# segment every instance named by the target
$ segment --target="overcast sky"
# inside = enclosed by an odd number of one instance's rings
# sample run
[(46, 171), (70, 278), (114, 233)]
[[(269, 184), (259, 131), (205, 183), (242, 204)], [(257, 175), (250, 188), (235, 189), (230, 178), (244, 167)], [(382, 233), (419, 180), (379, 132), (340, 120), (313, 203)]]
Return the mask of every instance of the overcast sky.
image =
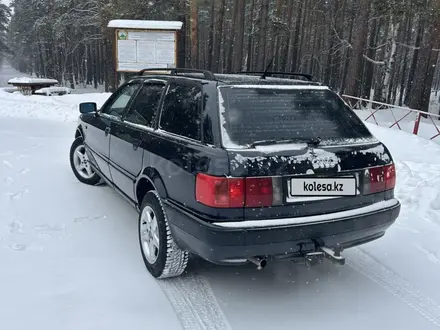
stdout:
[(9, 5), (10, 1), (11, 0), (0, 0), (0, 2), (5, 3), (3, 4)]

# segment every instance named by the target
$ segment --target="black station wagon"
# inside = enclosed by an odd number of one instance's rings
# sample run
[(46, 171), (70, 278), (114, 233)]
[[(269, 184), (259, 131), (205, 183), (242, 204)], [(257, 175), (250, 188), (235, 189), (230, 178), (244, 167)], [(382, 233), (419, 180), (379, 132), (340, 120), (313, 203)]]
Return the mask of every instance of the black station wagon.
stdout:
[(345, 259), (340, 253), (345, 249), (366, 243), (382, 237), (399, 216), (400, 204), (394, 196), (396, 174), (392, 156), (386, 147), (372, 135), (364, 124), (338, 94), (302, 73), (249, 72), (229, 74), (214, 74), (208, 71), (184, 69), (149, 69), (142, 71), (119, 88), (98, 111), (95, 103), (81, 103), (79, 121), (70, 153), (70, 162), (75, 176), (83, 183), (94, 185), (105, 182), (116, 190), (139, 211), (139, 237), (141, 252), (147, 268), (154, 277), (163, 278), (178, 276), (184, 272), (190, 253), (216, 264), (233, 264), (254, 263), (260, 269), (273, 259), (301, 261), (311, 266), (326, 259), (343, 265)]

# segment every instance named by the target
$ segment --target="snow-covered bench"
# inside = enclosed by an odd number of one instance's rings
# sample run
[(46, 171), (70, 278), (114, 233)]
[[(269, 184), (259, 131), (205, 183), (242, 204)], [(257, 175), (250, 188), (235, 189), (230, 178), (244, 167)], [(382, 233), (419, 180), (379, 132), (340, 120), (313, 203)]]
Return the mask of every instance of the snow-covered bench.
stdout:
[(12, 85), (18, 88), (21, 93), (25, 95), (31, 95), (35, 93), (35, 91), (39, 90), (43, 88), (47, 88), (58, 84), (58, 81), (54, 79), (34, 78), (22, 77), (17, 78), (9, 79), (8, 84)]
[(62, 95), (71, 94), (71, 89), (66, 87), (47, 87), (35, 91), (34, 94), (40, 94), (48, 96), (57, 95)]

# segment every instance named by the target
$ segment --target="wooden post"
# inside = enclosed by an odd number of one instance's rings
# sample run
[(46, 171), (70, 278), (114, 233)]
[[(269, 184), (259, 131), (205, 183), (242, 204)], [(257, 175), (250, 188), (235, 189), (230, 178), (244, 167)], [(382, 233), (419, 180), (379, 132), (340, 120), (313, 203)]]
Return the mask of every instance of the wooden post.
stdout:
[(413, 132), (414, 135), (418, 135), (419, 125), (420, 125), (421, 117), (422, 115), (420, 111), (419, 113), (418, 111), (417, 116), (414, 127)]

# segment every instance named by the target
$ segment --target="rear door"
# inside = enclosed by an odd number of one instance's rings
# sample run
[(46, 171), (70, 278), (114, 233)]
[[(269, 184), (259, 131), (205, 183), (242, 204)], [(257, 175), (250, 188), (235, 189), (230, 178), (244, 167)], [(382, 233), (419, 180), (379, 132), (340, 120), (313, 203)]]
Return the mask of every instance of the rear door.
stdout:
[(111, 176), (109, 167), (110, 137), (111, 125), (114, 120), (118, 121), (124, 112), (129, 101), (135, 92), (137, 86), (133, 85), (125, 85), (120, 87), (120, 89), (112, 95), (97, 114), (93, 116), (84, 116), (85, 128), (85, 143), (91, 155), (90, 159), (94, 164), (107, 179), (111, 181)]
[(154, 123), (162, 96), (165, 90), (166, 82), (162, 80), (151, 79), (143, 83), (138, 93), (131, 104), (127, 112), (123, 117), (121, 121), (116, 121), (112, 122), (112, 136), (110, 146), (110, 168), (113, 180), (116, 186), (128, 197), (135, 202), (136, 199), (134, 185), (136, 179), (143, 167), (143, 157), (144, 151), (149, 143), (149, 135), (154, 127)]
[(151, 135), (151, 140), (147, 147), (148, 153), (145, 158), (149, 166), (158, 172), (166, 188), (169, 200), (179, 204), (183, 208), (195, 208), (195, 174), (198, 168), (205, 166), (210, 163), (211, 150), (204, 145), (203, 141), (201, 119), (203, 104), (202, 83), (185, 79), (172, 79), (167, 88), (163, 103), (156, 133)]

